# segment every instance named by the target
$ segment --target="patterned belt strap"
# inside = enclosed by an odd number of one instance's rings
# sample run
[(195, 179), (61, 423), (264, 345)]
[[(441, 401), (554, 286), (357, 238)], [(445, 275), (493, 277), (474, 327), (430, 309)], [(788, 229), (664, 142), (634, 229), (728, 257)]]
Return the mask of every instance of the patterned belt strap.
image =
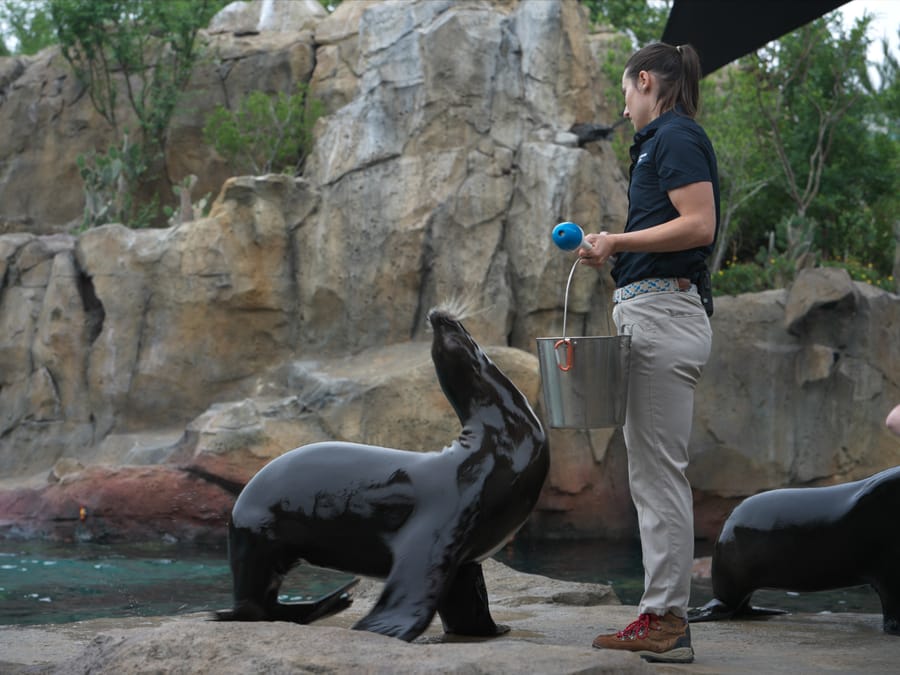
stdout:
[(680, 290), (678, 279), (674, 278), (646, 278), (632, 283), (620, 288), (615, 289), (613, 296), (614, 303), (619, 303), (643, 294), (650, 293), (668, 292)]

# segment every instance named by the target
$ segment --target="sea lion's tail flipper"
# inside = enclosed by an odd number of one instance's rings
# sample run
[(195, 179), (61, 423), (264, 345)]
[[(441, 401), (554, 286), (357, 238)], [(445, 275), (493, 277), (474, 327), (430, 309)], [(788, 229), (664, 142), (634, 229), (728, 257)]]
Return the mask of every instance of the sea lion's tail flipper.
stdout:
[(481, 565), (473, 562), (460, 565), (453, 581), (437, 608), (446, 633), (474, 636), (494, 636), (509, 632), (509, 627), (497, 625), (492, 619), (489, 609), (488, 597)]

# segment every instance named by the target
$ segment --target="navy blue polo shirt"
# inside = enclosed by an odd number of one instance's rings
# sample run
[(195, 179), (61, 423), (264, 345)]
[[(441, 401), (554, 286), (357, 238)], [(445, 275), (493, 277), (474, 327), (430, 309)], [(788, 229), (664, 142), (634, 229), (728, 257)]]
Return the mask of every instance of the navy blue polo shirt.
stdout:
[[(678, 213), (668, 196), (667, 191), (697, 182), (709, 181), (713, 184), (716, 214), (716, 234), (719, 220), (719, 189), (717, 163), (712, 144), (701, 126), (676, 108), (665, 113), (653, 121), (636, 134), (630, 152), (632, 163), (630, 172), (628, 213), (625, 232), (647, 229), (678, 217)], [(702, 271), (713, 247), (710, 245), (676, 252), (654, 253), (623, 252), (618, 254), (612, 272), (618, 288), (638, 280), (654, 277), (683, 277), (693, 279)]]

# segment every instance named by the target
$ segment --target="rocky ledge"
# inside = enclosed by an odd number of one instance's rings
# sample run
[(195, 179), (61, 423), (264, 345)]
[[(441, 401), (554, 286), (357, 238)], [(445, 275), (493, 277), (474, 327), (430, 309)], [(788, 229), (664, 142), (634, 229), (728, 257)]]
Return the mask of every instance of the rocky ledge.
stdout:
[(620, 605), (611, 590), (603, 585), (568, 582), (517, 572), (490, 560), (484, 567), (494, 619), (511, 627), (510, 633), (495, 639), (469, 639), (445, 636), (437, 619), (425, 634), (411, 644), (374, 634), (348, 630), (376, 601), (381, 584), (365, 579), (354, 591), (354, 604), (348, 610), (310, 626), (281, 623), (215, 623), (203, 614), (168, 617), (98, 620), (69, 624), (0, 628), (0, 673), (21, 673), (214, 673), (224, 675), (231, 673), (625, 673), (812, 673), (839, 672), (894, 673), (900, 654), (900, 639), (883, 634), (880, 614), (790, 614), (763, 620), (697, 624), (691, 628), (697, 660), (691, 665), (648, 664), (631, 654), (596, 651), (589, 646), (595, 634), (623, 627), (637, 614), (634, 607)]

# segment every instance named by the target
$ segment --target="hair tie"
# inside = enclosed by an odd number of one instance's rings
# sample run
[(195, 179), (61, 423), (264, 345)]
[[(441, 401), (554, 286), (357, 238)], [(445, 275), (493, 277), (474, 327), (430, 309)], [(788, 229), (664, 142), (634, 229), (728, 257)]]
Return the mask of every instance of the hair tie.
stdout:
[(681, 45), (679, 45), (675, 47), (677, 51), (681, 56), (682, 52), (682, 47)]

